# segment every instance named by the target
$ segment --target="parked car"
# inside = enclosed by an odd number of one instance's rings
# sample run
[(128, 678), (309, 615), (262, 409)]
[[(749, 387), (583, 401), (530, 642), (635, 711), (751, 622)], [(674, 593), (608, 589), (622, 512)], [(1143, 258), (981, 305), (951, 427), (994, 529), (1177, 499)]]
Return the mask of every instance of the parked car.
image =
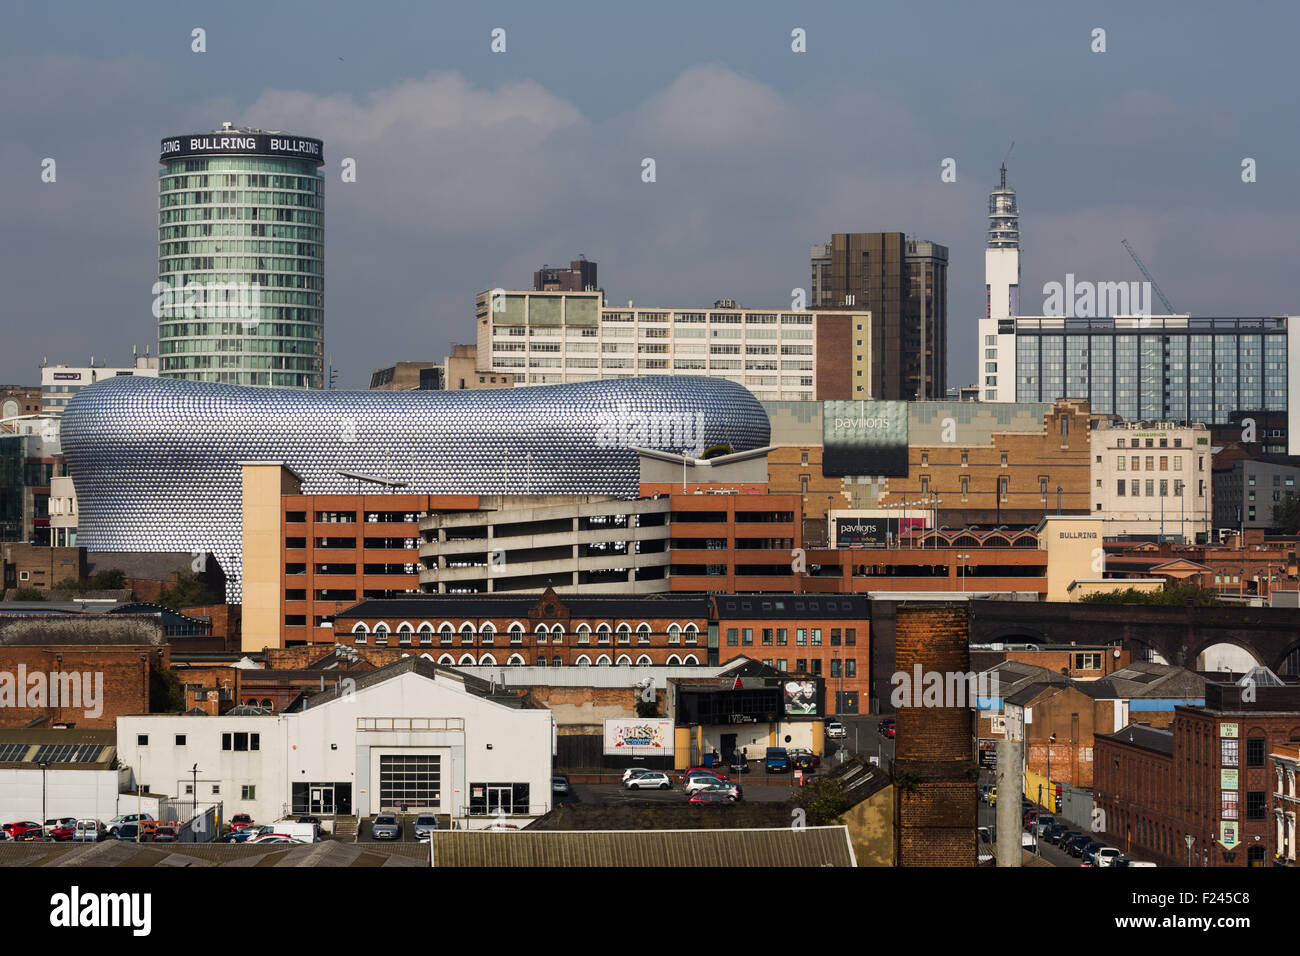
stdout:
[(643, 774), (651, 771), (647, 768), (629, 768), (623, 772), (621, 779), (621, 783), (626, 784), (631, 777)]
[(432, 831), (439, 829), (437, 817), (433, 814), (421, 814), (417, 816), (414, 825), (414, 834), (417, 839), (427, 838)]
[(253, 844), (293, 844), (302, 845), (303, 841), (295, 839), (285, 834), (266, 834), (254, 838), (246, 842)]
[(133, 824), (143, 821), (153, 820), (154, 818), (150, 813), (139, 813), (137, 814), (129, 814), (119, 815), (112, 818), (107, 825), (107, 829), (109, 837), (116, 836), (119, 828), (123, 825), (128, 823)]
[(751, 768), (749, 762), (738, 756), (728, 765), (730, 770), (738, 774), (742, 774), (751, 772)]
[(61, 824), (50, 830), (48, 835), (56, 841), (61, 842), (70, 841), (76, 833), (75, 819), (72, 824)]
[(244, 843), (255, 836), (261, 835), (250, 829), (231, 831), (221, 836), (221, 842), (230, 843)]
[(819, 767), (821, 763), (821, 757), (813, 751), (806, 748), (787, 748), (787, 756), (792, 757), (803, 755), (808, 756), (811, 760), (814, 768)]
[(381, 813), (375, 817), (372, 826), (372, 837), (376, 840), (396, 840), (401, 838), (402, 824), (395, 814), (388, 813)]
[(726, 779), (726, 775), (715, 769), (703, 767), (694, 767), (684, 771), (681, 775), (680, 780), (684, 785), (692, 777), (698, 775), (708, 775), (718, 779)]
[(730, 794), (738, 801), (743, 800), (743, 789), (739, 784), (728, 781), (716, 781), (711, 784), (706, 786), (704, 790), (718, 790)]
[(1062, 839), (1062, 848), (1072, 856), (1080, 857), (1083, 846), (1093, 841), (1088, 834), (1080, 833), (1076, 833), (1076, 835), (1066, 840)]
[(0, 842), (12, 841), (13, 838), (4, 830), (0, 827)]
[(736, 798), (726, 791), (720, 788), (706, 788), (696, 792), (690, 796), (688, 802), (694, 804), (728, 804), (736, 802)]
[(557, 775), (552, 777), (552, 790), (553, 794), (563, 796), (568, 796), (571, 792), (568, 778), (562, 775)]
[(1033, 825), (1033, 831), (1035, 835), (1041, 838), (1052, 825), (1056, 824), (1057, 820), (1054, 814), (1048, 813), (1040, 813), (1036, 818)]
[(4, 824), (3, 828), (13, 840), (22, 840), (28, 832), (37, 831), (38, 835), (43, 835), (43, 830), (42, 825), (34, 821), (22, 821)]
[(1100, 841), (1092, 840), (1084, 846), (1080, 855), (1083, 862), (1089, 865), (1095, 865), (1095, 854), (1105, 846)]
[(1070, 828), (1066, 825), (1058, 822), (1051, 825), (1048, 829), (1045, 835), (1047, 842), (1054, 844), (1058, 844), (1062, 836), (1070, 831)]
[(672, 784), (667, 774), (659, 771), (652, 771), (632, 777), (623, 785), (629, 790), (652, 789), (667, 790), (671, 788)]
[(990, 807), (995, 807), (997, 800), (997, 786), (992, 786), (989, 790), (986, 798), (987, 802)]
[(171, 843), (176, 842), (177, 836), (177, 831), (175, 827), (171, 826), (160, 826), (154, 832), (152, 838), (152, 842), (157, 843)]
[(831, 739), (843, 739), (847, 737), (847, 731), (844, 725), (838, 720), (831, 720), (826, 723), (825, 728), (826, 736)]
[(685, 792), (690, 795), (703, 789), (718, 787), (735, 787), (730, 781), (716, 777), (699, 774), (688, 779), (684, 785)]
[(253, 821), (250, 815), (246, 813), (240, 813), (231, 817), (228, 825), (230, 830), (241, 830), (253, 826)]
[(782, 773), (791, 771), (790, 761), (786, 749), (779, 747), (768, 747), (766, 751), (765, 766), (768, 773)]
[(86, 819), (77, 821), (72, 838), (73, 842), (98, 842), (106, 838), (106, 831), (104, 826), (98, 819)]
[(76, 817), (68, 817), (59, 818), (50, 818), (45, 820), (43, 829), (46, 836), (53, 836), (53, 830), (57, 828), (75, 827), (76, 821)]
[(112, 833), (117, 840), (125, 842), (137, 842), (139, 838), (139, 825), (135, 822), (121, 823)]
[(878, 730), (881, 735), (890, 738), (895, 738), (896, 734), (896, 720), (892, 716), (881, 720), (878, 726)]
[(1114, 865), (1114, 861), (1123, 854), (1118, 848), (1103, 846), (1093, 854), (1093, 862), (1096, 867), (1110, 867)]

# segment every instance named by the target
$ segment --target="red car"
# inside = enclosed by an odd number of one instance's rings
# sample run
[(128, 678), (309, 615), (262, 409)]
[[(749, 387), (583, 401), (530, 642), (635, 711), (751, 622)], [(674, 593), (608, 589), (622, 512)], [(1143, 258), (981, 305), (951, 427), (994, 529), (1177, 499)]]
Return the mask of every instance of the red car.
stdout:
[(712, 790), (706, 789), (698, 791), (689, 798), (688, 803), (695, 804), (730, 804), (736, 802), (736, 796), (724, 790)]
[(76, 832), (76, 825), (61, 825), (53, 828), (50, 832), (50, 836), (57, 841), (67, 841), (72, 839)]
[(3, 828), (14, 840), (33, 839), (40, 838), (43, 834), (43, 827), (38, 823), (31, 821), (6, 823)]
[(242, 830), (253, 826), (254, 822), (249, 814), (235, 814), (230, 820), (228, 830), (232, 832)]
[(881, 721), (878, 728), (881, 734), (889, 738), (895, 738), (896, 734), (896, 724), (894, 718), (887, 718)]

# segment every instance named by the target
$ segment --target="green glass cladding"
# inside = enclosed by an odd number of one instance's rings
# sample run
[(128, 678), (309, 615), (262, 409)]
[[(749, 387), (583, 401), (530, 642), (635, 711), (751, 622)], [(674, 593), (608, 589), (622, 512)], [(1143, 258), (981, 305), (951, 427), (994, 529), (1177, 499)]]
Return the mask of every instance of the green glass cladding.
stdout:
[[(168, 159), (159, 175), (159, 286), (155, 288), (155, 313), (159, 318), (160, 377), (244, 385), (319, 388), (323, 386), (324, 267), (323, 258), (323, 179), (315, 161), (285, 157), (229, 154)], [(193, 300), (185, 291), (196, 284), (207, 291)]]

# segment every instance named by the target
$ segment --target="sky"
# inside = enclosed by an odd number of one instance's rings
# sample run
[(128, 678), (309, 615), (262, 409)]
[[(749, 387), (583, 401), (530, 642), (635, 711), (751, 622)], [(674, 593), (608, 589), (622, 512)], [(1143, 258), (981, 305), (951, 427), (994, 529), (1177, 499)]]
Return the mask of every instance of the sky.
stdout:
[[(842, 231), (899, 231), (948, 246), (949, 387), (975, 381), (988, 191), (1013, 140), (1009, 171), (1021, 206), (1022, 313), (1040, 312), (1045, 282), (1140, 280), (1120, 240), (1129, 239), (1177, 310), (1199, 315), (1274, 315), (1300, 312), (1294, 265), (1300, 167), (1292, 46), (1300, 11), (1295, 3), (1059, 3), (665, 2), (282, 2), (51, 4), (8, 2), (0, 47), (0, 277), (4, 331), (0, 383), (38, 384), (40, 364), (130, 364), (132, 346), (156, 350), (157, 158), (162, 137), (219, 128), (223, 121), (321, 138), (325, 144), (325, 350), (343, 388), (365, 388), (371, 370), (401, 360), (441, 361), (453, 342), (473, 342), (475, 294), (490, 287), (527, 288), (541, 264), (564, 265), (581, 253), (596, 261), (609, 302), (687, 308), (730, 297), (749, 308), (789, 308), (793, 289), (809, 287), (809, 246)], [(644, 158), (655, 159), (656, 182), (642, 182)], [(356, 182), (342, 182), (343, 159), (355, 160)], [(956, 182), (941, 180), (943, 160), (955, 160)], [(505, 30), (505, 52), (491, 51), (495, 28)], [(193, 52), (193, 29), (205, 31), (206, 51)], [(55, 182), (41, 181), (45, 159), (55, 160)], [(793, 51), (793, 30), (805, 30), (806, 51)], [(1255, 182), (1243, 182), (1243, 160), (1254, 159)]]

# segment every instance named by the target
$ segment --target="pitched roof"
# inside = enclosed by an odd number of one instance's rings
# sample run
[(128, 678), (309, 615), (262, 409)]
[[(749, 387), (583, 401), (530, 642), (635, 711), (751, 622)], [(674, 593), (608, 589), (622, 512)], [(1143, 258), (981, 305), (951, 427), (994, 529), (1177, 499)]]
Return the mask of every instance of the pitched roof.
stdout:
[[(509, 689), (495, 688), (492, 683), (458, 670), (437, 664), (422, 656), (408, 656), (388, 665), (350, 676), (349, 692), (353, 693), (409, 673), (415, 673), (431, 681), (438, 677), (461, 683), (467, 693), (517, 709), (536, 707)], [(303, 698), (303, 710), (329, 703), (339, 698), (342, 692), (338, 683), (324, 690)]]
[(1120, 743), (1133, 745), (1167, 755), (1173, 755), (1173, 734), (1172, 730), (1131, 723), (1114, 734), (1106, 735), (1102, 734), (1096, 735), (1097, 739), (1113, 740)]

